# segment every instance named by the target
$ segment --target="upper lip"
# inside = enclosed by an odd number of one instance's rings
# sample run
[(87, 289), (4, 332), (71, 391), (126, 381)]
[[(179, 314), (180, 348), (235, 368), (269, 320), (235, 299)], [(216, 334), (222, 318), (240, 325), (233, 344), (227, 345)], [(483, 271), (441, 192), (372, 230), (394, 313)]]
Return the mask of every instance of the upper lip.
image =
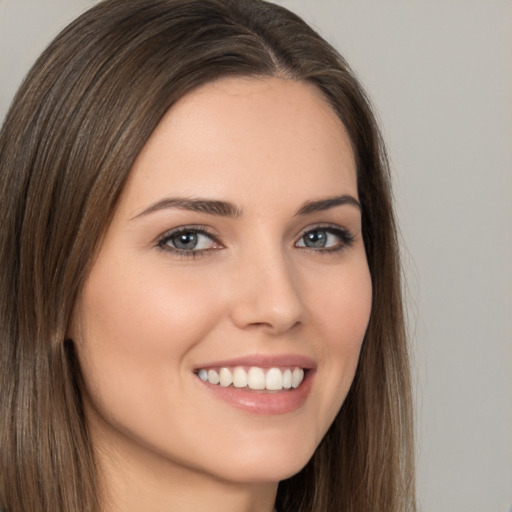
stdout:
[(307, 356), (295, 354), (267, 355), (265, 354), (254, 354), (228, 359), (214, 361), (210, 361), (206, 363), (195, 366), (196, 371), (203, 368), (222, 367), (231, 367), (242, 366), (268, 368), (283, 367), (297, 367), (305, 369), (312, 369), (316, 367), (315, 361), (311, 358)]

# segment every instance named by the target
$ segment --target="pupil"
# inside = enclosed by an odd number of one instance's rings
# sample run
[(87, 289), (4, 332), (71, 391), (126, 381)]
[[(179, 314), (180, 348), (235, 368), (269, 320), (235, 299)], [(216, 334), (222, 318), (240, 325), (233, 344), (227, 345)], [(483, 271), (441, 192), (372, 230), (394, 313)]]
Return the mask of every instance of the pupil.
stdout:
[(197, 234), (190, 232), (185, 232), (187, 233), (182, 233), (177, 236), (174, 240), (174, 244), (176, 248), (183, 249), (190, 249), (194, 248), (197, 244)]
[(321, 231), (312, 231), (306, 235), (305, 245), (309, 247), (324, 247), (326, 243), (326, 236), (325, 232)]

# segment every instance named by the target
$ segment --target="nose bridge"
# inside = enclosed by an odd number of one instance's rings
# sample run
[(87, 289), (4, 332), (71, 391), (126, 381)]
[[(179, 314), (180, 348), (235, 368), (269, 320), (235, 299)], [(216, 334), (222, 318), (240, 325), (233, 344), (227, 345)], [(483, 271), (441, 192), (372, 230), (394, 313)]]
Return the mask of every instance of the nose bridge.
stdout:
[(245, 251), (240, 257), (237, 293), (234, 299), (232, 314), (234, 322), (241, 328), (245, 328), (249, 326), (265, 326), (275, 333), (284, 332), (303, 320), (304, 308), (300, 291), (300, 285), (296, 270), (293, 264), (293, 258), (290, 258), (282, 244), (264, 243)]

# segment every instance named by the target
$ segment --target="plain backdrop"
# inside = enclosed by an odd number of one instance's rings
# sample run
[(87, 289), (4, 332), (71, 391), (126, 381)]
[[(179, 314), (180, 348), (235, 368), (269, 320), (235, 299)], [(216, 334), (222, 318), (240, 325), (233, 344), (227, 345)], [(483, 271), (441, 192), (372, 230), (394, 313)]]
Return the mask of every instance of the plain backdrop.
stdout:
[[(512, 500), (512, 0), (283, 0), (279, 2), (301, 15), (323, 34), (347, 59), (368, 90), (379, 115), (392, 161), (398, 217), (401, 227), (409, 322), (414, 352), (418, 463), (418, 490), (421, 509), (425, 512), (507, 512)], [(89, 0), (0, 0), (0, 120), (4, 117), (12, 96), (34, 59), (63, 26), (95, 1)]]

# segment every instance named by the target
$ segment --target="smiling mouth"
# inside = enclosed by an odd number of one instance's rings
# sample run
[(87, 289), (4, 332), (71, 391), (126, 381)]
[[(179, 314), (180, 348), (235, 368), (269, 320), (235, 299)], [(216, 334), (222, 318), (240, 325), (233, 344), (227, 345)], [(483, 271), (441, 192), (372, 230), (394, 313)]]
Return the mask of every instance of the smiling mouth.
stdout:
[(247, 390), (262, 391), (283, 391), (292, 390), (298, 388), (304, 380), (305, 372), (304, 368), (296, 367), (280, 368), (276, 367), (270, 368), (265, 368), (254, 366), (247, 368), (240, 366), (235, 367), (207, 368), (200, 368), (196, 373), (199, 378), (204, 382), (226, 388), (230, 387)]

